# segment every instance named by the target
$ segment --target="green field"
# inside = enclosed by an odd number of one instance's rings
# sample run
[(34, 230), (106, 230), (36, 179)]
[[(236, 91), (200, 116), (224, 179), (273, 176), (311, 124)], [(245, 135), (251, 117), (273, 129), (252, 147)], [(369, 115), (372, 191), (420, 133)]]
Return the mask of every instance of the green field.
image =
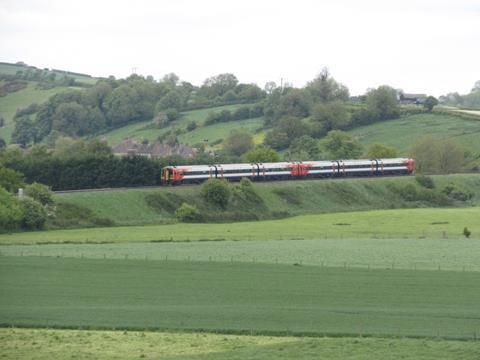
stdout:
[(47, 90), (36, 89), (36, 83), (30, 82), (27, 88), (7, 95), (8, 96), (0, 97), (0, 114), (4, 117), (6, 125), (2, 128), (0, 128), (0, 137), (4, 138), (8, 142), (10, 142), (11, 135), (14, 129), (13, 117), (17, 109), (24, 108), (33, 103), (37, 103), (40, 104), (46, 101), (49, 97), (66, 90), (68, 87), (57, 87)]
[(192, 263), (166, 261), (2, 257), (0, 265), (2, 296), (0, 300), (0, 324), (19, 326), (118, 328), (135, 329), (176, 329), (275, 334), (310, 334), (314, 335), (335, 334), (440, 337), (472, 339), (480, 329), (480, 291), (477, 272), (381, 270), (367, 270), (319, 267), (256, 264)]
[(480, 239), (480, 207), (458, 209), (408, 209), (337, 213), (301, 216), (278, 220), (228, 223), (224, 224), (179, 224), (78, 229), (70, 230), (57, 230), (4, 234), (0, 235), (0, 244), (22, 244), (76, 242), (82, 243), (95, 242), (133, 242), (166, 241), (239, 240), (291, 240), (348, 238), (359, 239), (382, 238), (392, 239), (401, 238), (439, 238), (444, 236), (454, 239), (463, 237), (462, 232), (465, 226), (472, 231), (471, 239)]
[(233, 360), (246, 359), (264, 360), (301, 358), (308, 360), (318, 359), (343, 360), (393, 360), (402, 359), (445, 360), (454, 358), (458, 360), (468, 360), (480, 357), (480, 346), (478, 342), (426, 340), (410, 339), (338, 338), (306, 338), (254, 336), (221, 335), (206, 333), (179, 333), (102, 331), (76, 330), (13, 329), (0, 329), (0, 357), (29, 359), (52, 360), (72, 358), (81, 359), (99, 358), (108, 360), (112, 359), (161, 358), (167, 360), (216, 360), (228, 358)]
[[(402, 188), (409, 184), (414, 184), (419, 191), (423, 191), (412, 176), (403, 178), (351, 179), (292, 181), (270, 183), (254, 183), (253, 187), (262, 200), (261, 203), (240, 202), (233, 199), (225, 211), (221, 211), (204, 202), (198, 187), (170, 187), (153, 190), (134, 189), (125, 191), (86, 192), (59, 194), (54, 197), (59, 204), (58, 218), (73, 218), (72, 227), (83, 227), (82, 223), (75, 224), (75, 214), (64, 213), (62, 203), (90, 211), (93, 217), (108, 219), (116, 225), (136, 225), (166, 223), (174, 221), (174, 211), (183, 202), (194, 204), (205, 214), (216, 221), (266, 219), (307, 214), (378, 209), (427, 207), (439, 206), (433, 201), (406, 201), (396, 189)], [(474, 198), (466, 202), (455, 202), (449, 205), (460, 207), (480, 205), (480, 176), (476, 175), (433, 176), (437, 192), (441, 192), (446, 185), (453, 184), (474, 194)], [(161, 203), (172, 203), (169, 208), (154, 208), (146, 202), (149, 197), (155, 198)]]
[(428, 135), (436, 139), (452, 139), (465, 148), (476, 153), (480, 151), (480, 142), (477, 141), (480, 134), (480, 121), (463, 119), (457, 116), (451, 116), (435, 114), (420, 114), (418, 115), (405, 116), (395, 120), (386, 121), (353, 129), (349, 131), (350, 134), (357, 137), (365, 146), (372, 143), (381, 143), (398, 149), (401, 155), (409, 155), (411, 148), (416, 141)]
[(238, 108), (246, 105), (238, 104), (190, 111), (182, 113), (182, 117), (175, 121), (171, 122), (169, 126), (164, 128), (159, 129), (153, 126), (151, 120), (136, 123), (119, 128), (108, 132), (103, 135), (111, 146), (117, 144), (128, 138), (140, 140), (146, 139), (153, 142), (161, 135), (172, 129), (185, 129), (189, 122), (194, 121), (199, 127), (191, 133), (182, 134), (180, 137), (187, 144), (192, 145), (199, 142), (203, 142), (204, 138), (200, 138), (204, 135), (205, 130), (200, 129), (207, 129), (212, 130), (215, 138), (209, 138), (211, 142), (219, 138), (219, 134), (223, 134), (224, 130), (221, 130), (225, 127), (229, 128), (244, 127), (249, 130), (251, 129), (256, 130), (256, 126), (261, 123), (259, 119), (254, 119), (239, 121), (234, 121), (223, 124), (219, 124), (213, 125), (203, 128), (203, 124), (205, 120), (210, 112), (217, 112), (223, 110), (228, 110), (233, 111)]

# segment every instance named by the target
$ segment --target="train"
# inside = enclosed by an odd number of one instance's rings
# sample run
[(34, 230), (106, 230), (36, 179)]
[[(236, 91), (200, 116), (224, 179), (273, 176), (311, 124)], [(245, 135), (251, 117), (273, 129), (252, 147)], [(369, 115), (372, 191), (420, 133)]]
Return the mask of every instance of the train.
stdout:
[(415, 173), (415, 160), (411, 158), (388, 158), (386, 159), (340, 160), (261, 163), (222, 164), (200, 165), (168, 166), (163, 168), (161, 174), (161, 182), (165, 185), (175, 185), (200, 183), (209, 179), (223, 179), (231, 181), (238, 181), (243, 178), (247, 178), (253, 181), (288, 180), (318, 178), (330, 178), (376, 176), (409, 175)]

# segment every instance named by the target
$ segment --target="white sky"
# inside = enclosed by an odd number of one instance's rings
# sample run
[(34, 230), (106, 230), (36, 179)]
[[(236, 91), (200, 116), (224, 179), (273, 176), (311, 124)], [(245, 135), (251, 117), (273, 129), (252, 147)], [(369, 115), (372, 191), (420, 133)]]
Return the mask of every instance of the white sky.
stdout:
[(348, 86), (352, 94), (363, 94), (367, 88), (385, 84), (411, 92), (423, 92), (437, 96), (452, 91), (469, 92), (476, 80), (480, 80), (480, 0), (296, 0), (292, 1), (272, 0), (140, 0), (122, 1), (0, 0), (0, 61), (14, 62), (23, 61), (31, 65), (82, 72), (97, 76), (126, 77), (137, 67), (137, 73), (157, 78), (174, 71), (181, 79), (200, 85), (205, 78), (224, 72), (234, 73), (241, 82), (254, 82), (262, 86), (268, 81), (280, 82), (280, 78), (301, 87), (327, 65), (334, 78)]

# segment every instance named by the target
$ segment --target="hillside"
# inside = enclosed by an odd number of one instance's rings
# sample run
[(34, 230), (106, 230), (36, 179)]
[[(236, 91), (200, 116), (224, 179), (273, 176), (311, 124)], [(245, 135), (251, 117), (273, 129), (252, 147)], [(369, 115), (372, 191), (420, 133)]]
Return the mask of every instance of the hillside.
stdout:
[(401, 155), (409, 155), (409, 151), (414, 143), (418, 140), (428, 135), (436, 139), (452, 139), (467, 150), (476, 152), (480, 152), (480, 142), (477, 141), (480, 134), (480, 119), (467, 119), (457, 116), (432, 113), (433, 114), (422, 114), (405, 116), (401, 118), (377, 123), (353, 129), (347, 132), (359, 139), (363, 145), (367, 145), (373, 143), (381, 143), (395, 148), (399, 151)]
[[(245, 199), (237, 185), (232, 185), (235, 194), (226, 210), (220, 210), (204, 202), (198, 187), (187, 187), (165, 188), (154, 190), (138, 190), (66, 193), (56, 195), (58, 214), (51, 226), (55, 228), (116, 225), (137, 225), (175, 222), (175, 210), (184, 202), (195, 205), (203, 215), (206, 222), (222, 222), (246, 220), (258, 220), (309, 214), (379, 209), (449, 206), (458, 206), (462, 207), (480, 204), (480, 176), (476, 175), (433, 176), (436, 187), (434, 191), (422, 188), (413, 177), (373, 179), (311, 180), (268, 183), (254, 183), (253, 188), (258, 198)], [(443, 195), (442, 190), (449, 184), (463, 192), (474, 195), (469, 201), (453, 201)], [(415, 194), (407, 185), (413, 185)]]

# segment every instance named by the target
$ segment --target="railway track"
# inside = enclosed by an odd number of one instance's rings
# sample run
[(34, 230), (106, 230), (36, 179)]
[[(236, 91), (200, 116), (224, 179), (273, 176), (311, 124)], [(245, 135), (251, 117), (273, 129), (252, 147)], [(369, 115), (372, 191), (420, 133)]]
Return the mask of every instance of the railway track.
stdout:
[[(117, 191), (140, 190), (148, 190), (163, 189), (167, 187), (173, 188), (190, 187), (197, 187), (202, 184), (181, 184), (183, 185), (169, 186), (149, 186), (127, 187), (118, 187), (83, 189), (74, 190), (70, 190), (52, 191), (56, 194), (78, 193), (85, 192), (100, 192)], [(343, 181), (355, 179), (373, 181), (381, 179), (390, 178), (404, 178), (409, 175), (385, 175), (383, 176), (375, 176), (367, 177), (369, 176), (355, 177), (331, 178), (296, 179), (298, 180), (278, 180), (260, 181), (256, 181), (256, 183), (278, 183), (292, 181)]]

